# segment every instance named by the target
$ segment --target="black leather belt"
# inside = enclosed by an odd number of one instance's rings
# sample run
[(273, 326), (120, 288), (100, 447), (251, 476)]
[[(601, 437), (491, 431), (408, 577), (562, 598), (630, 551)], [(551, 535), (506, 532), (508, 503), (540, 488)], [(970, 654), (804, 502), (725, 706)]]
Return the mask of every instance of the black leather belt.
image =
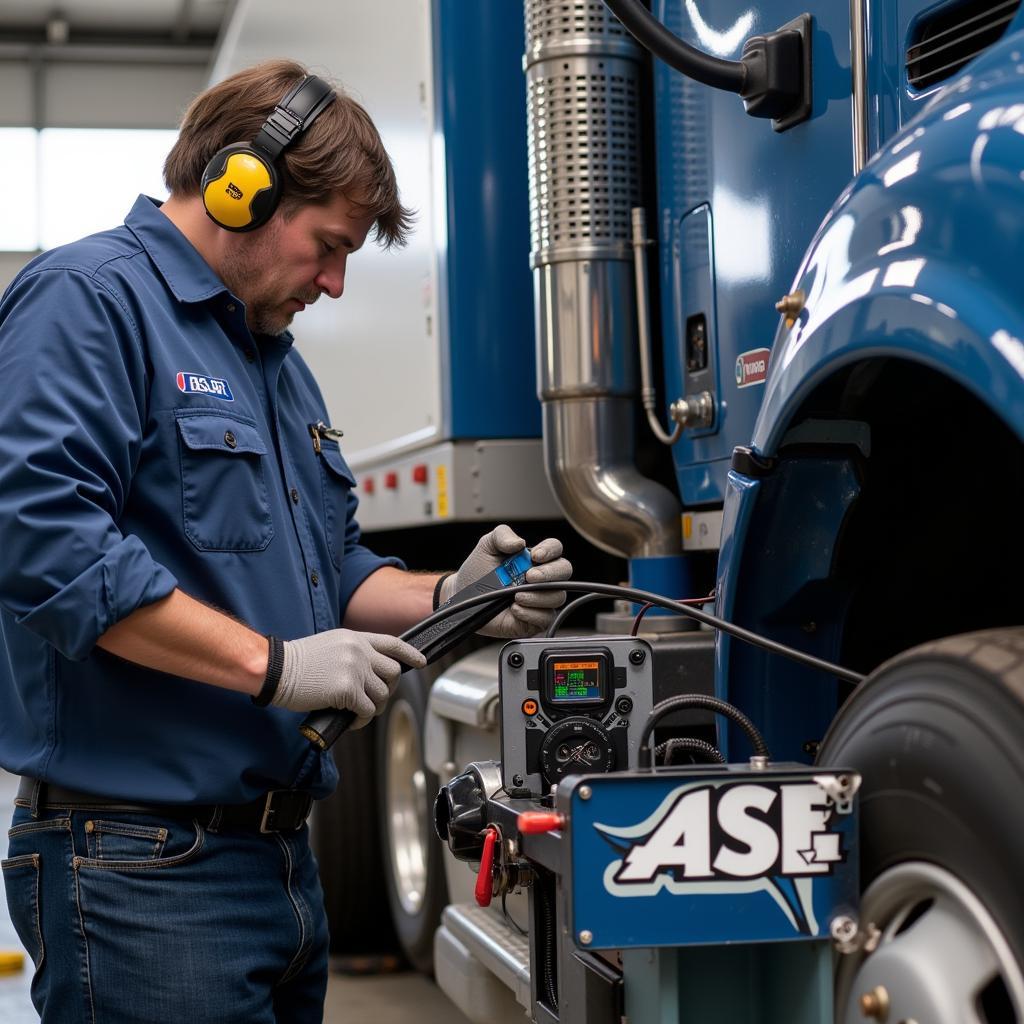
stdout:
[(305, 790), (272, 790), (256, 800), (245, 804), (200, 805), (141, 803), (102, 797), (25, 777), (21, 777), (15, 803), (27, 807), (133, 813), (198, 820), (211, 829), (226, 828), (252, 829), (264, 833), (295, 831), (301, 828), (312, 808), (313, 797)]

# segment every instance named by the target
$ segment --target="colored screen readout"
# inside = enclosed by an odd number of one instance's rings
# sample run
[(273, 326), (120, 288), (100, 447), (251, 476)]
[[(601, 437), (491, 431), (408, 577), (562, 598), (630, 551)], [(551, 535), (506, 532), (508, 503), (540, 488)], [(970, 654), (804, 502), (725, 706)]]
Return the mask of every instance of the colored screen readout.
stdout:
[(550, 664), (551, 678), (551, 699), (555, 702), (565, 702), (583, 700), (599, 700), (603, 698), (600, 675), (601, 662), (597, 659), (573, 661), (555, 661)]

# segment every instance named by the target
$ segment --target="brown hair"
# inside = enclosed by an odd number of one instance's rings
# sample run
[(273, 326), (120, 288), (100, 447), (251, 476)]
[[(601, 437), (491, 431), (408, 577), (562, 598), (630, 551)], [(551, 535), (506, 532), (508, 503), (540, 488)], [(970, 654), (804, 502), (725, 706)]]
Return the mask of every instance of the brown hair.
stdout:
[[(336, 86), (336, 99), (316, 118), (310, 129), (275, 162), (282, 179), (281, 211), (287, 218), (301, 205), (323, 203), (342, 192), (375, 217), (375, 239), (386, 248), (404, 244), (413, 219), (413, 212), (402, 206), (391, 160), (371, 119), (363, 107)], [(236, 73), (195, 97), (184, 116), (178, 137), (164, 164), (164, 179), (172, 195), (199, 195), (205, 165), (221, 147), (252, 140), (276, 105), (307, 72), (298, 62), (274, 59)]]

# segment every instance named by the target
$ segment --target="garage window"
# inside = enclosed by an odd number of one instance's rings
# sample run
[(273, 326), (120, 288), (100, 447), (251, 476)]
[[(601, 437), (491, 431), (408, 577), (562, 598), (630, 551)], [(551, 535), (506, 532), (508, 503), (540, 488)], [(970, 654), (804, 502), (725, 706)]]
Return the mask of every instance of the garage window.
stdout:
[(175, 130), (20, 128), (0, 128), (0, 151), (5, 157), (0, 163), (0, 251), (25, 251), (44, 250), (120, 224), (139, 192), (161, 199), (167, 196), (162, 177), (162, 164), (177, 135)]

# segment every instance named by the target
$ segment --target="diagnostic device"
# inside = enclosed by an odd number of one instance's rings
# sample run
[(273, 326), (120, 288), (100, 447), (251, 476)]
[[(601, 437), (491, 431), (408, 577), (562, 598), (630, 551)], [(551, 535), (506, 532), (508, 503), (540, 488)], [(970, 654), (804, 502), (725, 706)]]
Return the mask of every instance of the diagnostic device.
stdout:
[(646, 641), (632, 637), (533, 638), (509, 642), (498, 657), (501, 707), (502, 782), (509, 795), (541, 797), (568, 775), (637, 768), (640, 735), (653, 705), (652, 651)]

